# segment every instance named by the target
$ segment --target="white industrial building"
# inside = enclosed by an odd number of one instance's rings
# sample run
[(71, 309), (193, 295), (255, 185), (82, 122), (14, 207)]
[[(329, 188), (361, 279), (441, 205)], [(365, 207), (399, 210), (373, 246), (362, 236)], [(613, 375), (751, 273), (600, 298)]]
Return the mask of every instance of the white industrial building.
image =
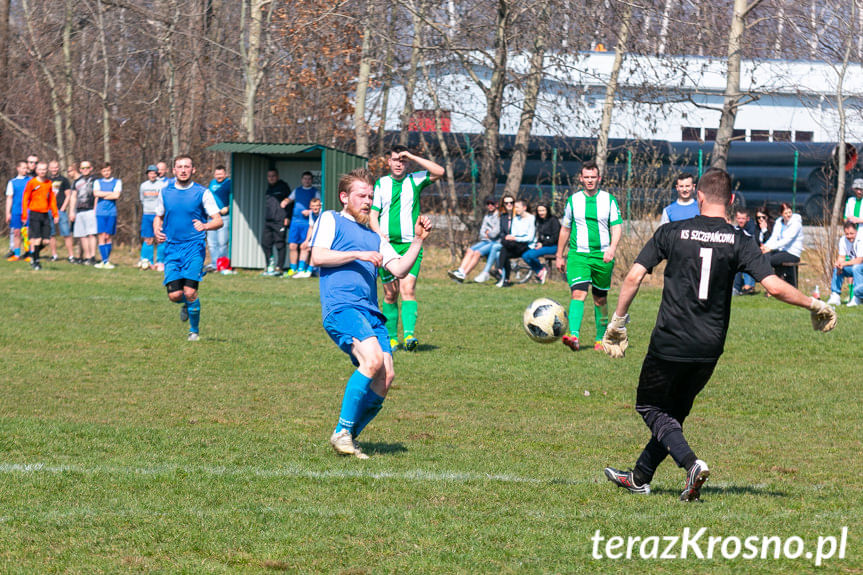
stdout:
[[(724, 60), (689, 56), (685, 57), (626, 55), (622, 63), (610, 134), (611, 138), (709, 141), (715, 138), (726, 82)], [(822, 62), (763, 60), (743, 60), (740, 89), (748, 94), (738, 113), (735, 126), (737, 139), (749, 141), (798, 141), (825, 142), (838, 141), (839, 125), (836, 103), (839, 67)], [(538, 136), (593, 137), (599, 128), (605, 94), (614, 59), (613, 52), (589, 52), (570, 55), (548, 55), (545, 60), (545, 72), (532, 134)], [(428, 64), (432, 82), (447, 120), (448, 132), (481, 133), (486, 103), (485, 96), (456, 60)], [(863, 142), (863, 66), (850, 64), (845, 75), (846, 141)], [(501, 126), (503, 135), (517, 132), (523, 94), (511, 81), (505, 92)], [(401, 85), (391, 87), (385, 129), (398, 131), (405, 92)], [(414, 99), (415, 119), (430, 118), (433, 104), (424, 76), (416, 82)], [(529, 67), (529, 53), (511, 56), (508, 69), (522, 75)], [(380, 122), (380, 91), (372, 90), (368, 101), (372, 125)], [(488, 83), (492, 72), (478, 55), (472, 57), (476, 75)]]

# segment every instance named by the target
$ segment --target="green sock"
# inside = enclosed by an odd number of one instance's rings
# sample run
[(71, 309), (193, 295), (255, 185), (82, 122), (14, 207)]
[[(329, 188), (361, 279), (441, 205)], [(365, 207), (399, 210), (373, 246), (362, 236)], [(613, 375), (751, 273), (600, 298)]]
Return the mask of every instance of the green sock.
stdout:
[(599, 341), (604, 337), (608, 322), (608, 306), (607, 303), (601, 306), (597, 305), (594, 305), (594, 311), (596, 327), (596, 340)]
[(414, 335), (414, 332), (416, 324), (418, 310), (418, 306), (416, 300), (402, 300), (402, 320), (405, 338)]
[(573, 299), (571, 299), (569, 309), (569, 324), (570, 334), (578, 338), (583, 315), (584, 309), (584, 301)]
[(397, 339), (398, 331), (399, 309), (397, 303), (391, 303), (383, 302), (382, 308), (382, 312), (386, 320), (385, 324), (390, 339)]

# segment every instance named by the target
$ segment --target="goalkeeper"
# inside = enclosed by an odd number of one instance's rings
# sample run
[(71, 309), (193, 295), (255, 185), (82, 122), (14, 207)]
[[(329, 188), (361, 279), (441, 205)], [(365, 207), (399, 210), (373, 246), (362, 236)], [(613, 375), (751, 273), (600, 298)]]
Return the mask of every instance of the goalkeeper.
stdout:
[(822, 301), (805, 295), (775, 275), (768, 259), (762, 255), (754, 239), (726, 223), (725, 214), (733, 199), (730, 176), (724, 170), (710, 169), (698, 181), (697, 198), (701, 215), (661, 226), (643, 248), (622, 284), (617, 307), (602, 342), (604, 350), (613, 357), (623, 357), (627, 345), (626, 324), (628, 320), (627, 312), (646, 274), (662, 261), (666, 260), (662, 298), (656, 322), (642, 367), (637, 390), (636, 409), (652, 433), (632, 471), (622, 471), (609, 467), (604, 470), (608, 479), (631, 492), (647, 494), (655, 471), (669, 453), (675, 463), (686, 471), (685, 488), (680, 497), (684, 501), (696, 501), (710, 472), (706, 463), (697, 457), (684, 436), (682, 427), (696, 396), (706, 385), (722, 352), (729, 321), (733, 279), (738, 271), (750, 273), (773, 296), (786, 303), (810, 309), (814, 329), (827, 332), (836, 325), (836, 312)]

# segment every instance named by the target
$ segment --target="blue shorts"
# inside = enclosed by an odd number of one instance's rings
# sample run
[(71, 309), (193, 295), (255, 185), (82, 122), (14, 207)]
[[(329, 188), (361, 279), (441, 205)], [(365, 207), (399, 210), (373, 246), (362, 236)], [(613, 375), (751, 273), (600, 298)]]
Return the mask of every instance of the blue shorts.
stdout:
[(185, 279), (199, 281), (203, 278), (202, 272), (206, 253), (206, 243), (202, 241), (179, 243), (166, 243), (164, 249), (164, 285), (177, 280)]
[(155, 217), (155, 214), (143, 214), (141, 222), (141, 226), (140, 233), (141, 237), (146, 239), (154, 237), (154, 230), (153, 225)]
[(288, 237), (288, 243), (299, 244), (303, 243), (306, 239), (308, 233), (309, 227), (307, 220), (292, 220), (290, 225)]
[(110, 215), (96, 215), (97, 223), (97, 234), (105, 233), (111, 235), (115, 235), (116, 231), (116, 216)]
[(72, 235), (72, 228), (69, 219), (68, 213), (60, 210), (59, 215), (59, 222), (58, 224), (61, 237), (68, 237)]
[(383, 352), (392, 354), (389, 340), (389, 336), (385, 326), (385, 317), (379, 312), (375, 313), (367, 308), (355, 307), (345, 307), (333, 311), (324, 319), (323, 326), (326, 332), (342, 351), (348, 354), (355, 365), (359, 365), (357, 360), (352, 353), (353, 338), (363, 341), (371, 337), (377, 338)]
[(20, 210), (17, 211), (13, 209), (12, 212), (9, 225), (11, 229), (19, 229), (19, 230), (23, 228), (22, 215)]

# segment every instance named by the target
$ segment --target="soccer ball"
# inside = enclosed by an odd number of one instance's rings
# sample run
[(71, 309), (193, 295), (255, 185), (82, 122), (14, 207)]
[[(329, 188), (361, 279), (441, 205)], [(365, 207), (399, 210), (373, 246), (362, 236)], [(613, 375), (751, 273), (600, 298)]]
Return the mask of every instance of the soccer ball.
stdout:
[(547, 298), (541, 298), (532, 302), (525, 310), (523, 316), (523, 325), (529, 337), (536, 342), (545, 343), (550, 343), (557, 340), (565, 334), (568, 328), (568, 321), (566, 312), (562, 306), (555, 301)]

